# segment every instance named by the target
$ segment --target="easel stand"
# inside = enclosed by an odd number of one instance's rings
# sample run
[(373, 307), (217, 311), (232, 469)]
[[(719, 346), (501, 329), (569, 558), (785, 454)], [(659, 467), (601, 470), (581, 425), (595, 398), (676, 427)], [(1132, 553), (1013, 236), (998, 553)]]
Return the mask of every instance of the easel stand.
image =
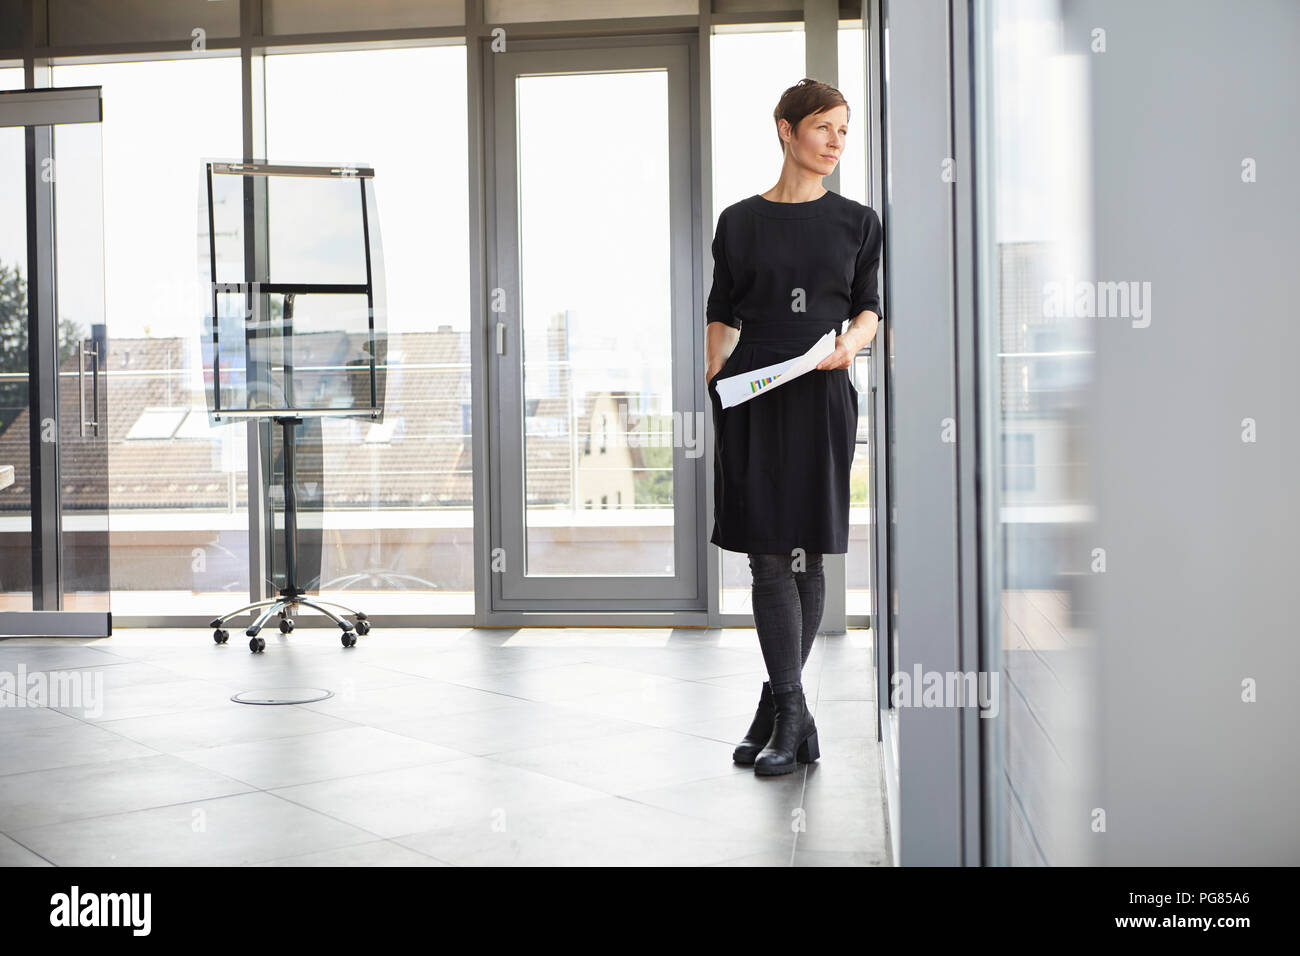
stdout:
[[(358, 635), (366, 635), (370, 629), (370, 624), (365, 614), (331, 602), (303, 598), (307, 592), (297, 585), (297, 541), (295, 461), (295, 427), (302, 422), (302, 418), (288, 416), (273, 418), (283, 429), (283, 472), (285, 559), (286, 566), (285, 587), (280, 589), (278, 597), (256, 602), (212, 621), (215, 643), (225, 644), (230, 634), (222, 626), (235, 616), (265, 608), (247, 629), (250, 650), (255, 653), (265, 651), (265, 640), (258, 633), (278, 613), (280, 633), (288, 634), (294, 630), (294, 619), (290, 616), (300, 605), (320, 612), (341, 628), (343, 647), (354, 647)], [(348, 620), (342, 614), (354, 615), (355, 623)], [(327, 607), (338, 608), (342, 615), (329, 611)]]

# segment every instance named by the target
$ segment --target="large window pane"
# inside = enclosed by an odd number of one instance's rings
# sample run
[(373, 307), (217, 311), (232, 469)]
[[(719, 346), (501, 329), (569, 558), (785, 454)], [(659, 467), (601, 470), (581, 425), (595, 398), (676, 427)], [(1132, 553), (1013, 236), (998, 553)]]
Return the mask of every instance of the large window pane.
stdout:
[[(669, 219), (668, 76), (665, 70), (520, 76), (517, 83), (520, 266), (523, 355), (525, 524), (528, 575), (674, 575), (674, 495), (672, 448), (672, 327)], [(572, 158), (572, 132), (565, 119), (573, 102), (597, 117), (627, 112), (639, 119), (600, 147), (601, 161), (585, 171), (582, 198), (558, 186)]]
[[(103, 87), (104, 300), (108, 341), (104, 370), (109, 426), (109, 486), (113, 612), (117, 615), (209, 614), (245, 604), (248, 591), (245, 425), (208, 428), (196, 327), (203, 300), (196, 272), (196, 170), (202, 157), (240, 154), (239, 59), (223, 57), (55, 67), (54, 80), (58, 86), (99, 85)], [(75, 303), (60, 302), (61, 315)]]
[[(30, 432), (28, 375), (27, 252), (25, 174), (25, 140), (23, 128), (4, 128), (0, 130), (0, 610), (17, 611), (32, 610), (30, 454)], [(0, 70), (0, 89), (21, 89), (24, 85), (22, 68), (4, 68)]]
[[(873, 576), (871, 561), (871, 513), (869, 508), (871, 451), (866, 442), (869, 435), (868, 356), (863, 352), (850, 371), (859, 391), (858, 442), (850, 473), (850, 526), (848, 550), (846, 557), (846, 612), (850, 615), (868, 615), (871, 610), (870, 592)], [(838, 37), (838, 86), (850, 105), (849, 132), (838, 168), (840, 194), (862, 203), (867, 203), (867, 179), (870, 166), (869, 147), (870, 112), (866, 94), (864, 57), (866, 37), (861, 20), (841, 21)]]
[[(268, 157), (271, 161), (367, 164), (373, 167), (386, 273), (389, 369), (384, 423), (327, 418), (299, 430), (300, 584), (368, 613), (465, 613), (473, 611), (473, 505), (470, 394), (465, 48), (458, 45), (361, 51), (284, 54), (266, 58)], [(436, 110), (413, 112), (407, 91), (437, 91)]]
[(1007, 823), (997, 845), (1011, 865), (1075, 865), (1085, 863), (1094, 834), (1081, 824), (1092, 805), (1084, 792), (1092, 694), (1087, 676), (1092, 638), (1081, 619), (1079, 586), (1090, 574), (1092, 508), (1086, 489), (1082, 433), (1092, 366), (1092, 321), (1054, 306), (1054, 287), (1067, 278), (1091, 275), (1087, 154), (1076, 147), (1089, 139), (1085, 62), (1062, 51), (1056, 2), (1016, 1), (986, 5), (978, 50), (980, 141), (980, 362), (986, 386), (980, 394), (986, 468), (982, 506), (990, 514), (983, 579), (1001, 586), (984, 595), (988, 652), (1001, 673), (1000, 766), (991, 767), (992, 794), (1001, 798), (994, 815)]

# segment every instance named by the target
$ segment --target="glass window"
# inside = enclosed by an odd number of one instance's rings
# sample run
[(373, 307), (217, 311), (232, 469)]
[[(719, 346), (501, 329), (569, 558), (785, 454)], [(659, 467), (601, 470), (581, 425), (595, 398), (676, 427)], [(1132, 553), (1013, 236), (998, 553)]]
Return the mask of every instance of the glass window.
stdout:
[[(382, 426), (356, 419), (326, 418), (300, 428), (298, 464), (300, 483), (315, 483), (300, 499), (300, 584), (372, 613), (467, 613), (473, 611), (473, 498), (470, 405), (467, 121), (466, 62), (463, 45), (270, 55), (266, 59), (268, 160), (285, 162), (362, 163), (373, 168), (377, 213), (383, 235), (388, 333), (387, 398)], [(403, 90), (437, 91), (438, 109), (414, 115)]]
[(711, 80), (714, 225), (721, 210), (733, 203), (768, 189), (776, 183), (781, 172), (782, 151), (771, 114), (784, 91), (805, 76), (805, 37), (802, 23), (786, 25), (774, 24), (742, 29), (720, 27), (711, 40)]
[(838, 87), (849, 103), (850, 111), (849, 134), (838, 168), (840, 178), (839, 193), (862, 203), (867, 203), (867, 185), (870, 138), (869, 134), (870, 114), (865, 81), (865, 31), (861, 20), (840, 21), (838, 36)]
[(1014, 865), (1076, 865), (1085, 862), (1090, 830), (1077, 824), (1088, 815), (1083, 790), (1092, 693), (1087, 683), (1091, 637), (1082, 622), (1079, 588), (1089, 574), (1091, 508), (1085, 488), (1081, 415), (1092, 375), (1090, 321), (1062, 316), (1052, 306), (1052, 288), (1063, 277), (1091, 275), (1087, 160), (1088, 114), (1086, 65), (1063, 51), (1056, 4), (1029, 1), (987, 5), (977, 27), (977, 171), (980, 353), (982, 458), (983, 565), (985, 653), (1000, 673), (1003, 703), (992, 741), (1001, 765), (988, 768), (994, 861)]
[[(858, 440), (850, 474), (850, 526), (848, 550), (845, 561), (846, 581), (846, 612), (850, 615), (870, 615), (873, 572), (870, 557), (872, 528), (869, 508), (871, 452), (866, 442), (869, 434), (868, 391), (869, 358), (864, 353), (856, 359), (850, 373), (859, 392)], [(849, 133), (839, 166), (839, 193), (864, 204), (868, 201), (867, 179), (870, 167), (870, 112), (865, 85), (865, 32), (861, 20), (841, 21), (838, 36), (838, 58), (839, 88), (850, 105)]]
[(159, 409), (148, 408), (142, 411), (127, 431), (126, 440), (143, 440), (148, 439), (167, 440), (172, 438), (180, 424), (188, 415), (188, 409), (163, 408)]
[[(516, 80), (520, 333), (523, 373), (525, 554), (527, 575), (671, 575), (675, 573), (672, 383), (673, 333), (669, 141), (670, 93), (666, 69), (518, 76)], [(634, 115), (638, 120), (600, 150), (601, 162), (585, 172), (585, 190), (602, 198), (599, 203), (575, 204), (569, 191), (555, 188), (571, 163), (570, 109), (578, 102), (594, 116)]]
[[(58, 86), (102, 85), (103, 92), (104, 307), (108, 345), (104, 373), (109, 423), (109, 482), (112, 607), (116, 615), (219, 614), (245, 602), (249, 588), (244, 425), (189, 432), (184, 442), (161, 434), (173, 420), (178, 428), (192, 410), (207, 418), (196, 327), (203, 300), (196, 267), (197, 170), (201, 157), (240, 155), (240, 77), (238, 57), (57, 66), (53, 72)], [(61, 314), (76, 303), (60, 301)]]
[[(29, 374), (27, 291), (26, 162), (24, 129), (0, 127), (0, 611), (27, 611), (32, 609), (30, 457)], [(0, 68), (0, 89), (22, 89), (25, 81), (22, 68)]]

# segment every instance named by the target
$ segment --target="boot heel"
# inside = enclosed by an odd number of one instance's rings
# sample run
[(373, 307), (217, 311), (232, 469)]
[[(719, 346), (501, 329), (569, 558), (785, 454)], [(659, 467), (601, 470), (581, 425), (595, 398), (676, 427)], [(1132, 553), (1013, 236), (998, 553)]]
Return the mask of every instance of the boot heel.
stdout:
[(801, 763), (808, 763), (819, 759), (820, 755), (816, 730), (801, 743), (796, 753), (796, 760)]

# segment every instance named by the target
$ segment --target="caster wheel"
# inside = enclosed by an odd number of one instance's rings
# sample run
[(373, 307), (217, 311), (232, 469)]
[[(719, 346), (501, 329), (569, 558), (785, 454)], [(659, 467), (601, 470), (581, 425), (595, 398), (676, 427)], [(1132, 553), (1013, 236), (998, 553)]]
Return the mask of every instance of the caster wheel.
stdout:
[(347, 631), (342, 634), (341, 640), (344, 647), (353, 647), (356, 643), (357, 640), (356, 635), (353, 631)]
[(265, 642), (264, 638), (258, 637), (251, 638), (249, 643), (250, 651), (257, 653), (264, 651), (265, 647)]
[(358, 635), (365, 635), (369, 633), (371, 629), (370, 623), (366, 619), (359, 617), (355, 626), (355, 630)]
[(279, 622), (279, 629), (282, 634), (287, 634), (293, 631), (295, 626), (294, 621), (286, 617)]
[(216, 629), (213, 636), (216, 644), (223, 644), (227, 643), (229, 635), (228, 631), (224, 629)]

